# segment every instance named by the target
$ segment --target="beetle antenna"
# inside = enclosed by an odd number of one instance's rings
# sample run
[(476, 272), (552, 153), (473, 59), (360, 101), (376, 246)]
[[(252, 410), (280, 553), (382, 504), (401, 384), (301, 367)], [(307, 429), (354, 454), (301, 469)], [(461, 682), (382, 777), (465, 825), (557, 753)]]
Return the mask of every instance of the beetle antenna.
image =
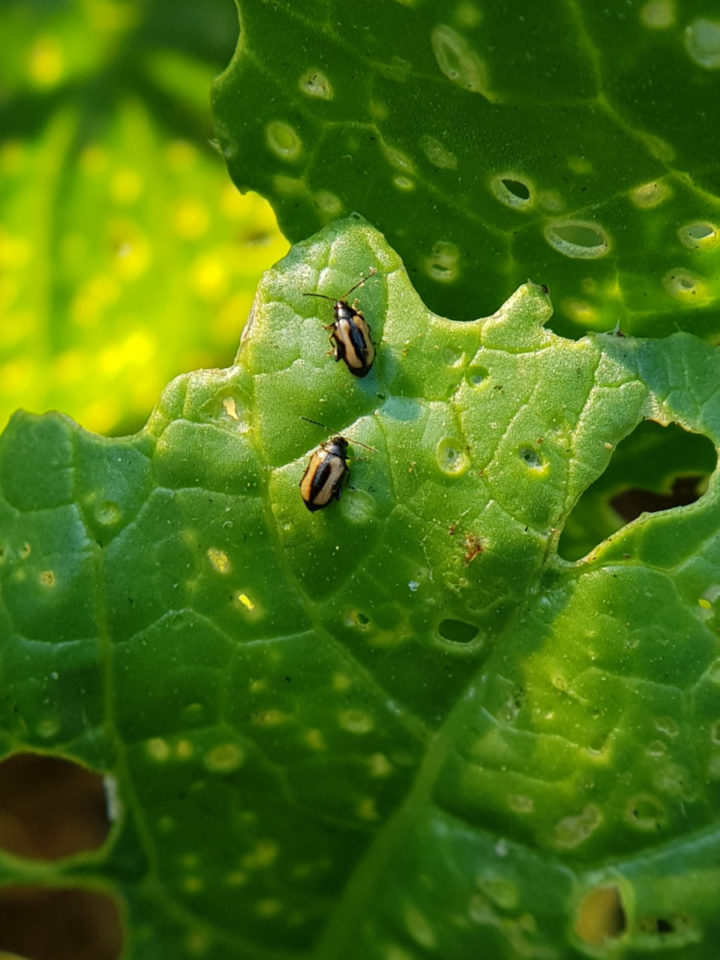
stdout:
[[(319, 421), (300, 415), (300, 419), (304, 420), (322, 427), (327, 430), (331, 434), (337, 434), (337, 431), (333, 431), (329, 426)], [(379, 453), (377, 449), (371, 446), (353, 438), (347, 438), (350, 443), (359, 445), (375, 453)]]
[(354, 444), (359, 445), (377, 454), (379, 450), (369, 445), (364, 443), (353, 438), (348, 438), (350, 443)]
[(344, 294), (342, 298), (344, 300), (356, 289), (363, 284), (372, 276), (377, 272), (375, 267), (372, 267), (364, 277), (363, 277)]
[[(371, 276), (375, 275), (377, 271), (375, 267), (372, 267), (365, 276), (364, 276), (345, 293), (339, 299), (343, 301), (356, 289), (367, 281)], [(308, 292), (304, 292), (303, 295), (306, 296), (315, 297), (329, 300), (334, 303), (337, 302), (336, 298), (322, 294)]]
[(330, 428), (325, 424), (316, 420), (300, 415), (300, 419), (302, 419), (306, 421), (317, 425), (322, 427), (328, 431), (328, 432), (332, 432)]

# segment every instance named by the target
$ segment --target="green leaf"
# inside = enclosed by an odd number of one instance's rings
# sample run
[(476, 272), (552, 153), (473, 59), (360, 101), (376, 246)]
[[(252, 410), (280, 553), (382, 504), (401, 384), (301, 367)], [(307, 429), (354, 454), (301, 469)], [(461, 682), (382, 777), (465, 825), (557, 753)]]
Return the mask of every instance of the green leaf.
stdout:
[[(182, 375), (168, 386), (143, 432), (110, 440), (85, 432), (64, 416), (16, 414), (0, 440), (0, 673), (0, 746), (5, 754), (24, 748), (75, 758), (112, 778), (120, 812), (103, 850), (44, 867), (46, 881), (111, 890), (122, 900), (127, 918), (127, 957), (291, 958), (379, 960), (606, 956), (712, 958), (720, 931), (717, 904), (720, 887), (720, 642), (720, 496), (716, 475), (696, 504), (637, 518), (575, 564), (556, 554), (562, 526), (577, 499), (605, 471), (615, 446), (645, 419), (677, 424), (720, 445), (717, 352), (687, 333), (656, 341), (593, 334), (573, 343), (545, 330), (551, 303), (543, 288), (527, 283), (489, 318), (461, 324), (426, 311), (394, 250), (361, 218), (348, 218), (298, 246), (262, 280), (234, 367)], [(377, 272), (356, 292), (378, 350), (368, 377), (354, 378), (326, 352), (332, 305), (304, 294), (340, 295), (372, 267)], [(339, 501), (311, 514), (301, 500), (298, 481), (326, 431), (300, 417), (319, 419), (349, 440), (351, 478)], [(37, 880), (36, 865), (0, 854), (3, 881)], [(599, 899), (611, 906), (592, 930), (586, 917)]]
[(178, 372), (230, 359), (237, 338), (238, 318), (247, 315), (258, 273), (286, 250), (267, 205), (255, 197), (242, 200), (229, 183), (219, 158), (210, 146), (208, 87), (231, 52), (236, 30), (233, 7), (218, 0), (57, 0), (53, 4), (8, 0), (0, 4), (0, 57), (3, 63), (0, 110), (0, 425), (19, 404), (35, 411), (54, 407), (71, 411), (86, 427), (105, 431), (137, 428), (146, 418), (163, 386)]
[(399, 2), (333, 3), (328, 0), (239, 2), (242, 30), (234, 60), (214, 88), (215, 125), (233, 178), (241, 189), (255, 189), (271, 200), (286, 236), (298, 241), (336, 217), (358, 211), (380, 227), (403, 258), (423, 299), (437, 311), (468, 320), (470, 310), (490, 312), (528, 277), (549, 286), (556, 299), (555, 330), (571, 335), (621, 328), (636, 335), (661, 336), (686, 328), (708, 339), (719, 335), (720, 171), (715, 130), (720, 122), (720, 20), (701, 5), (659, 0), (641, 2), (578, 0), (523, 4), (521, 16), (499, 2)]

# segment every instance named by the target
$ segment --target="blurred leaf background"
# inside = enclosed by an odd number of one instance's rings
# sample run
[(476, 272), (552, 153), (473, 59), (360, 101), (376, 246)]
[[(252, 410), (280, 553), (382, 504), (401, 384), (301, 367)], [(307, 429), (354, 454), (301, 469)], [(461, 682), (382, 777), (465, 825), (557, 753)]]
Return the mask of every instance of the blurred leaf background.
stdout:
[(182, 371), (231, 363), (260, 273), (287, 250), (269, 206), (256, 195), (241, 196), (230, 182), (222, 159), (211, 144), (209, 93), (211, 81), (229, 62), (237, 37), (237, 14), (231, 0), (4, 0), (0, 6), (0, 429), (14, 409), (67, 411), (86, 428), (106, 433), (127, 433), (141, 426), (167, 380)]

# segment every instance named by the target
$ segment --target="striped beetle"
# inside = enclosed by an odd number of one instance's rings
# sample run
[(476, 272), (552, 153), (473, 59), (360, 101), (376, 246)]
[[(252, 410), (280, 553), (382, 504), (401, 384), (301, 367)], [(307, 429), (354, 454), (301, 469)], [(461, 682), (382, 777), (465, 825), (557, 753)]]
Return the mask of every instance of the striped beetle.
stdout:
[(333, 303), (334, 322), (328, 325), (324, 325), (324, 329), (331, 331), (329, 336), (335, 361), (343, 360), (351, 374), (358, 377), (364, 377), (369, 373), (375, 358), (375, 350), (371, 337), (371, 329), (362, 312), (356, 309), (357, 299), (352, 306), (346, 301), (349, 294), (363, 284), (377, 271), (372, 267), (366, 275), (337, 300), (324, 294), (304, 293), (305, 296), (317, 297), (329, 300)]
[[(327, 506), (332, 499), (340, 499), (342, 483), (345, 477), (350, 475), (347, 463), (347, 450), (350, 442), (342, 436), (335, 435), (319, 445), (313, 453), (299, 484), (301, 496), (308, 510), (313, 512)], [(357, 444), (375, 452), (375, 448), (369, 446), (356, 440), (352, 441)], [(308, 422), (315, 423), (328, 429), (326, 425), (305, 417), (300, 417)]]

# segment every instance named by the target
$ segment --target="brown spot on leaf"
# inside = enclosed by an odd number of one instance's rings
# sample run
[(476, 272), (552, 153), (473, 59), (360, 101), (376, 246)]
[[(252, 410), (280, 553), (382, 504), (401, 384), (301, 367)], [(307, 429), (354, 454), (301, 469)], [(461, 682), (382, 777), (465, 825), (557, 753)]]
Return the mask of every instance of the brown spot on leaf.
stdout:
[(467, 567), (478, 555), (484, 552), (484, 546), (483, 541), (468, 532), (465, 537), (465, 541), (464, 541), (466, 549), (464, 560)]

